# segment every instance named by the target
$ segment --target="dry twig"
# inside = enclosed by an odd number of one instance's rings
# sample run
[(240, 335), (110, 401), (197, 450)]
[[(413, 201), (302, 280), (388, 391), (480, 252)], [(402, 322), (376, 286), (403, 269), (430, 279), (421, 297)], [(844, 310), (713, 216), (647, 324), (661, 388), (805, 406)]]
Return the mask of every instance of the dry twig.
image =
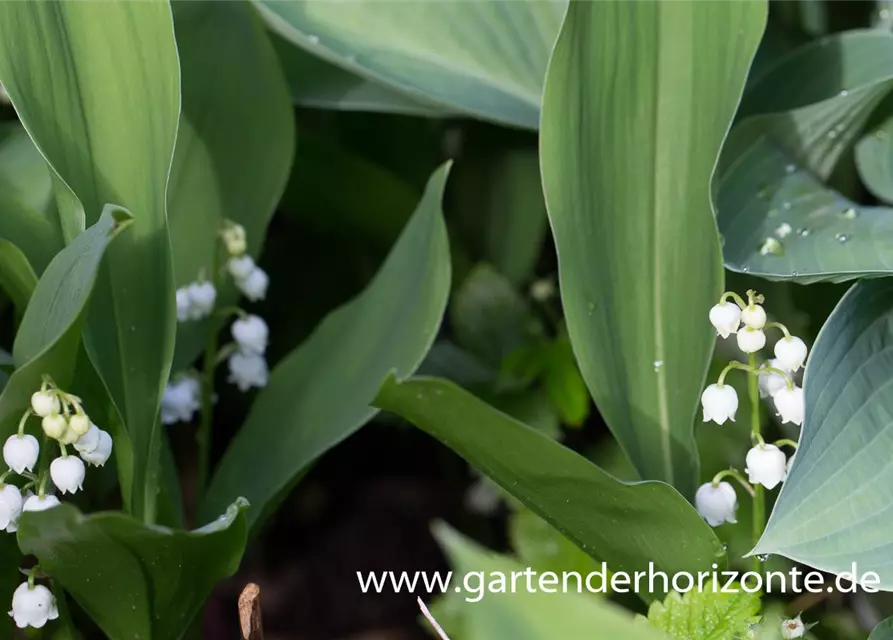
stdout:
[(260, 600), (260, 588), (255, 583), (249, 583), (243, 590), (239, 597), (238, 604), (242, 640), (263, 640), (263, 633)]

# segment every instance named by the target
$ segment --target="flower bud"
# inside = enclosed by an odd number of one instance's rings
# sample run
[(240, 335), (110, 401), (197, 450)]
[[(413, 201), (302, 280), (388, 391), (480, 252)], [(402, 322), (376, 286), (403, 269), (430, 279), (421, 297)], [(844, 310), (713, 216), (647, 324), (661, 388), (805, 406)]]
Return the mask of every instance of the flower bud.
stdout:
[(255, 267), (245, 278), (236, 281), (237, 286), (240, 290), (250, 301), (254, 302), (265, 298), (269, 283), (269, 279), (266, 273), (259, 267)]
[(261, 355), (266, 351), (269, 332), (266, 322), (258, 316), (254, 315), (249, 315), (243, 319), (239, 319), (232, 323), (231, 333), (239, 348), (243, 353), (247, 354), (251, 353)]
[(48, 391), (37, 391), (31, 397), (31, 405), (35, 414), (41, 417), (47, 416), (54, 413), (58, 413), (61, 409), (59, 398), (54, 394)]
[(727, 338), (731, 334), (737, 332), (741, 319), (741, 311), (737, 304), (727, 301), (712, 307), (709, 313), (709, 318), (711, 323), (717, 331), (717, 334), (723, 338)]
[(779, 448), (771, 444), (759, 444), (750, 449), (746, 457), (746, 471), (748, 475), (748, 480), (753, 484), (760, 484), (770, 490), (774, 488), (786, 479), (786, 456)]
[(21, 629), (28, 627), (43, 628), (48, 621), (58, 619), (58, 611), (55, 599), (52, 593), (47, 587), (38, 584), (31, 587), (28, 582), (24, 582), (15, 590), (12, 601), (12, 607), (9, 614), (14, 620), (17, 627)]
[(85, 434), (89, 429), (91, 424), (89, 418), (83, 414), (75, 414), (69, 418), (68, 427), (79, 437)]
[(762, 330), (756, 329), (747, 326), (737, 331), (737, 343), (739, 347), (743, 352), (748, 354), (757, 352), (765, 346), (766, 340), (765, 334)]
[(19, 474), (23, 473), (25, 470), (32, 471), (39, 457), (39, 444), (37, 440), (34, 436), (27, 434), (20, 436), (16, 434), (9, 437), (6, 441), (3, 448), (3, 455), (5, 463), (15, 472)]
[(805, 414), (805, 403), (803, 389), (796, 386), (790, 390), (786, 385), (773, 396), (774, 402), (782, 423), (792, 422), (797, 425), (802, 425)]
[(202, 282), (195, 282), (188, 285), (187, 290), (190, 302), (189, 309), (189, 319), (194, 320), (199, 320), (208, 317), (213, 311), (216, 300), (216, 289), (212, 283), (206, 281)]
[(238, 224), (231, 224), (224, 229), (221, 234), (228, 253), (232, 256), (239, 256), (245, 253), (247, 246), (245, 228)]
[(729, 385), (712, 384), (708, 386), (702, 394), (701, 399), (703, 411), (703, 421), (707, 422), (712, 420), (721, 425), (728, 420), (734, 421), (736, 412), (738, 407), (738, 399), (736, 391)]
[(94, 466), (104, 466), (111, 454), (113, 444), (110, 434), (103, 430), (99, 430), (99, 440), (97, 446), (93, 450), (88, 452), (84, 451), (80, 451), (80, 456), (85, 462)]
[(243, 280), (248, 277), (255, 268), (255, 263), (251, 256), (246, 254), (238, 257), (233, 257), (228, 260), (227, 265), (228, 270), (231, 275), (236, 281)]
[(758, 330), (762, 329), (765, 325), (767, 321), (767, 316), (765, 311), (761, 305), (753, 304), (745, 307), (741, 313), (741, 320), (747, 327)]
[(781, 632), (783, 640), (791, 640), (804, 637), (806, 630), (804, 625), (799, 616), (795, 617), (797, 618), (784, 620), (781, 626)]
[(22, 511), (24, 501), (20, 491), (16, 486), (8, 484), (0, 485), (0, 529), (4, 529), (8, 532), (15, 532), (17, 529), (18, 520)]
[(62, 437), (65, 432), (68, 428), (68, 422), (64, 415), (56, 414), (52, 414), (42, 418), (42, 425), (44, 433), (49, 437), (57, 440)]
[(82, 485), (85, 477), (86, 469), (83, 461), (78, 457), (73, 455), (59, 457), (52, 461), (50, 467), (50, 474), (54, 484), (63, 494), (68, 493), (75, 493), (83, 488)]
[(695, 501), (697, 510), (710, 526), (716, 527), (726, 522), (736, 524), (737, 496), (735, 490), (728, 482), (722, 481), (715, 486), (711, 483), (702, 484), (696, 492)]
[(42, 498), (37, 495), (32, 495), (26, 499), (23, 505), (23, 512), (35, 512), (44, 511), (57, 506), (61, 504), (57, 497), (53, 495), (46, 494)]
[[(785, 378), (778, 373), (774, 372), (758, 375), (760, 397), (764, 398), (773, 396), (781, 389), (785, 387), (787, 383)], [(768, 367), (783, 370), (789, 374), (790, 372), (783, 367), (777, 359), (771, 359), (768, 363)], [(767, 369), (767, 363), (760, 365), (760, 369)]]
[(229, 381), (235, 383), (239, 390), (243, 392), (247, 391), (252, 387), (262, 387), (266, 386), (268, 379), (268, 369), (264, 357), (256, 354), (247, 354), (236, 352), (229, 358), (228, 363), (230, 372)]
[(782, 368), (795, 372), (803, 366), (807, 355), (807, 346), (799, 337), (792, 336), (782, 338), (775, 343), (774, 351), (777, 359), (781, 364)]

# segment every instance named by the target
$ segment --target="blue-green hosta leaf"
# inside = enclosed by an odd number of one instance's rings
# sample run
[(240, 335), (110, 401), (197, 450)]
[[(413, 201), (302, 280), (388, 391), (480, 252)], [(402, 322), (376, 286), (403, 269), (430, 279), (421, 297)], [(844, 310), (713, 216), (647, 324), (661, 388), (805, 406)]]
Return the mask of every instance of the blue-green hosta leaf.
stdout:
[(764, 72), (747, 95), (741, 109), (744, 113), (773, 112), (749, 117), (734, 128), (724, 148), (718, 198), (718, 224), (724, 239), (726, 268), (774, 279), (789, 279), (802, 282), (833, 281), (890, 272), (890, 254), (885, 246), (890, 235), (887, 210), (857, 205), (823, 184), (842, 156), (858, 138), (873, 111), (893, 87), (893, 35), (877, 31), (859, 31), (829, 36), (800, 48)]
[(878, 198), (888, 203), (893, 203), (893, 117), (887, 119), (877, 128), (865, 134), (855, 147), (855, 159), (859, 174), (866, 187)]
[(850, 572), (855, 562), (860, 573), (872, 571), (879, 575), (881, 589), (893, 590), (893, 545), (889, 533), (893, 525), (893, 466), (889, 463), (893, 453), (893, 397), (889, 391), (893, 382), (893, 283), (889, 278), (858, 282), (842, 299), (820, 332), (810, 355), (804, 379), (806, 413), (795, 461), (778, 497), (763, 535), (752, 554), (777, 554), (832, 573)]
[(765, 2), (580, 2), (572, 3), (550, 63), (541, 122), (540, 157), (547, 204), (558, 255), (561, 294), (569, 334), (583, 376), (605, 420), (642, 478), (665, 480), (692, 496), (698, 479), (693, 419), (715, 341), (711, 333), (691, 317), (693, 309), (709, 309), (721, 293), (723, 275), (719, 241), (710, 196), (710, 187), (717, 156), (736, 109), (748, 69), (766, 23)]
[(758, 594), (748, 593), (742, 590), (736, 593), (720, 593), (708, 588), (701, 592), (693, 590), (681, 595), (676, 592), (670, 593), (663, 602), (653, 602), (649, 608), (648, 620), (655, 627), (663, 631), (675, 640), (725, 640), (739, 638), (747, 638), (750, 627), (760, 621), (760, 598)]
[(877, 625), (871, 633), (868, 640), (893, 640), (893, 618), (888, 618)]
[(26, 256), (17, 246), (7, 240), (0, 238), (0, 286), (12, 300), (20, 314), (24, 312), (37, 281), (37, 277)]
[(296, 480), (302, 472), (319, 456), (365, 424), (377, 412), (370, 405), (386, 375), (395, 370), (409, 376), (419, 365), (437, 334), (449, 295), (450, 269), (448, 243), (441, 205), (449, 167), (447, 163), (433, 173), (415, 213), (373, 280), (357, 298), (329, 314), (306, 341), (274, 367), (267, 387), (259, 394), (246, 421), (229, 446), (211, 482), (202, 510), (209, 518), (237, 496), (243, 495), (254, 505), (248, 515), (252, 525), (258, 522), (264, 513)]
[[(660, 633), (636, 620), (625, 610), (609, 602), (575, 593), (550, 593), (535, 586), (535, 593), (523, 588), (515, 590), (509, 588), (500, 593), (497, 589), (489, 589), (478, 602), (466, 602), (461, 613), (462, 640), (492, 640), (496, 638), (511, 638), (515, 640), (590, 640), (594, 637), (609, 637), (615, 640), (660, 640)], [(513, 572), (524, 571), (523, 565), (514, 559), (485, 549), (443, 524), (435, 527), (435, 535), (450, 559), (454, 574), (454, 584), (460, 584), (459, 580), (469, 572), (482, 577), (484, 585), (491, 585), (495, 575), (511, 576)], [(479, 598), (476, 593), (462, 592), (464, 596), (472, 600)], [(470, 588), (474, 588), (476, 580), (466, 581)]]
[[(160, 445), (157, 417), (161, 393), (168, 376), (173, 352), (175, 313), (169, 236), (166, 214), (166, 192), (180, 109), (179, 67), (170, 3), (157, 1), (129, 3), (83, 2), (21, 2), (0, 4), (0, 77), (26, 129), (54, 171), (57, 203), (66, 220), (83, 218), (82, 224), (94, 224), (107, 202), (123, 206), (134, 214), (132, 229), (110, 248), (98, 280), (85, 335), (88, 354), (126, 424), (134, 446), (133, 511), (148, 520), (154, 519)], [(63, 229), (69, 243), (78, 229), (68, 224)]]
[(434, 2), (410, 3), (388, 0), (371, 3), (318, 2), (301, 0), (286, 3), (263, 0), (256, 0), (256, 5), (272, 29), (295, 45), (350, 72), (385, 86), (424, 104), (441, 105), (444, 110), (465, 113), (488, 120), (531, 129), (536, 129), (547, 61), (565, 9), (564, 1), (520, 0), (509, 2)]
[[(661, 482), (623, 483), (560, 443), (492, 407), (449, 381), (433, 378), (414, 378), (401, 382), (389, 376), (374, 402), (376, 406), (400, 415), (445, 444), (593, 557), (606, 562), (610, 570), (631, 572), (647, 570), (650, 564), (667, 573), (702, 570), (724, 562), (725, 552), (713, 531), (675, 489)], [(662, 585), (657, 581), (653, 587), (661, 593), (651, 594), (645, 584), (638, 594), (646, 600), (662, 594)]]

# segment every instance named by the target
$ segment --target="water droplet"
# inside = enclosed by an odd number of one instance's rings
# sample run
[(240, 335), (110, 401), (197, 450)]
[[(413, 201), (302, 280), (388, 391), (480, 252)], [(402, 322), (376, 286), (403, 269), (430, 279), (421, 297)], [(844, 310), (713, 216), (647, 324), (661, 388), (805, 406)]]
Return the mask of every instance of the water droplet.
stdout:
[(791, 210), (792, 208), (792, 203), (788, 202), (784, 202), (782, 206), (783, 209), (786, 210)]
[(840, 243), (846, 243), (850, 238), (848, 235), (839, 233), (835, 235), (835, 239)]
[(846, 90), (842, 90), (839, 95), (841, 96), (839, 97), (845, 97), (849, 95), (849, 92)]
[(810, 229), (806, 228), (800, 228), (797, 230), (797, 234), (802, 237), (806, 237), (810, 235)]
[(747, 265), (743, 265), (740, 269), (742, 273), (745, 273), (749, 272), (749, 268)]
[(858, 217), (858, 213), (856, 209), (851, 207), (842, 212), (842, 215), (845, 219), (852, 220)]
[(797, 166), (795, 164), (791, 163), (791, 164), (786, 165), (785, 170), (787, 174), (791, 174), (795, 172), (797, 170)]
[(827, 136), (830, 139), (834, 139), (837, 137), (838, 133), (836, 129), (830, 129), (832, 130), (828, 131)]
[(799, 275), (798, 272), (794, 271), (792, 271), (790, 275), (790, 277), (797, 277)]
[(778, 226), (775, 230), (775, 235), (782, 239), (788, 236), (792, 231), (791, 225), (786, 222)]
[(655, 360), (653, 363), (655, 373), (656, 372), (658, 372), (663, 367), (664, 363), (662, 360)]
[(315, 45), (319, 43), (319, 37), (316, 35), (308, 35), (307, 38), (310, 43)]
[(728, 544), (723, 543), (722, 545), (722, 549), (723, 551), (727, 551), (728, 549)]
[(757, 558), (760, 562), (765, 562), (771, 558), (770, 554), (761, 554), (763, 555), (758, 555)]
[(887, 138), (887, 132), (882, 129), (878, 129), (874, 134), (875, 138), (879, 140), (883, 140)]

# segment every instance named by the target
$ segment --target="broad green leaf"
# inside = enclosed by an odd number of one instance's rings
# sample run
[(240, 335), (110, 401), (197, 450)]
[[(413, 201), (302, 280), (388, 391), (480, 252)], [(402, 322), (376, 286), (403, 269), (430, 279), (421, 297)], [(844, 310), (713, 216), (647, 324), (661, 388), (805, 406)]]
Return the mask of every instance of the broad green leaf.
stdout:
[(893, 376), (893, 283), (889, 278), (859, 282), (843, 297), (820, 332), (809, 357), (804, 380), (806, 413), (796, 457), (754, 554), (778, 554), (827, 572), (852, 572), (852, 563), (856, 563), (860, 574), (874, 570), (880, 577), (880, 588), (893, 590), (893, 567), (889, 532), (893, 526), (893, 511), (889, 508), (893, 495), (893, 467), (888, 463), (893, 453), (893, 431), (890, 416), (893, 411), (893, 397), (889, 392)]
[(7, 240), (0, 238), (0, 286), (7, 294), (21, 313), (25, 310), (31, 295), (37, 283), (37, 277), (26, 256), (17, 246)]
[[(885, 247), (891, 235), (888, 209), (860, 206), (823, 184), (858, 137), (875, 108), (893, 89), (893, 35), (877, 31), (859, 31), (832, 35), (799, 48), (765, 71), (749, 91), (742, 106), (742, 113), (770, 112), (748, 118), (734, 128), (724, 148), (718, 198), (718, 223), (723, 239), (726, 268), (773, 279), (790, 279), (805, 283), (827, 280), (837, 281), (890, 272), (893, 256)], [(817, 75), (815, 69), (828, 70)]]
[(135, 638), (172, 640), (184, 637), (189, 626), (217, 582), (233, 574), (238, 568), (247, 539), (246, 503), (239, 499), (221, 516), (202, 528), (188, 532), (141, 524), (130, 516), (112, 512), (83, 515), (70, 505), (63, 505), (44, 512), (23, 514), (17, 536), (22, 552), (37, 556), (42, 569), (59, 582), (112, 640), (131, 640)]
[(414, 99), (409, 96), (367, 79), (328, 62), (292, 44), (282, 37), (271, 32), (271, 39), (288, 84), (292, 100), (297, 106), (320, 109), (393, 113), (429, 117), (442, 117), (449, 114), (443, 108)]
[(736, 593), (726, 593), (716, 592), (708, 586), (703, 592), (696, 589), (681, 595), (676, 592), (670, 593), (663, 602), (653, 602), (649, 607), (648, 620), (655, 627), (663, 631), (675, 640), (726, 640), (736, 638), (747, 638), (752, 625), (760, 621), (760, 598), (759, 594), (740, 591)]
[(588, 418), (590, 407), (590, 398), (584, 381), (581, 376), (573, 351), (572, 346), (566, 336), (561, 336), (549, 346), (547, 359), (543, 373), (543, 381), (546, 392), (561, 416), (563, 422), (571, 426), (580, 426)]
[(732, 118), (766, 20), (765, 2), (688, 2), (572, 2), (549, 66), (541, 124), (540, 159), (548, 209), (557, 250), (562, 300), (569, 334), (584, 378), (606, 422), (643, 478), (664, 480), (692, 496), (697, 480), (697, 456), (692, 424), (715, 339), (704, 317), (721, 293), (723, 278), (720, 248), (710, 197), (711, 178), (720, 148)]
[[(417, 378), (398, 383), (392, 375), (387, 379), (374, 403), (379, 408), (396, 413), (444, 443), (592, 556), (605, 561), (611, 571), (647, 571), (651, 561), (655, 569), (671, 574), (678, 571), (695, 571), (724, 563), (724, 550), (712, 530), (676, 490), (661, 482), (622, 483), (573, 451), (490, 406), (448, 381), (430, 378)], [(648, 586), (643, 582), (639, 595), (648, 599)], [(658, 579), (654, 585), (660, 595), (664, 587)]]
[[(463, 614), (463, 634), (460, 640), (491, 640), (495, 638), (511, 638), (515, 640), (590, 640), (595, 632), (600, 637), (610, 637), (615, 640), (659, 640), (662, 635), (637, 621), (625, 610), (614, 604), (573, 592), (560, 593), (548, 575), (543, 590), (538, 581), (544, 575), (539, 573), (531, 591), (524, 584), (513, 590), (510, 583), (513, 572), (522, 572), (526, 569), (514, 559), (485, 549), (441, 523), (435, 530), (435, 535), (447, 554), (454, 570), (454, 585), (463, 578), (463, 594), (467, 600)], [(501, 590), (494, 582), (498, 575), (506, 577)], [(478, 586), (488, 589), (485, 593), (478, 592)], [(558, 585), (561, 585), (561, 574), (557, 574)], [(576, 583), (571, 580), (570, 584), (574, 589)]]
[(13, 191), (15, 200), (32, 210), (43, 213), (50, 209), (53, 199), (50, 172), (44, 159), (22, 126), (16, 122), (0, 122), (0, 182), (6, 192), (7, 188)]
[(201, 512), (210, 516), (235, 497), (243, 495), (254, 505), (248, 515), (250, 523), (256, 523), (270, 502), (280, 496), (317, 457), (361, 427), (377, 412), (369, 406), (387, 373), (395, 370), (406, 376), (417, 368), (436, 336), (449, 294), (450, 270), (447, 236), (440, 208), (449, 167), (448, 163), (435, 171), (413, 217), (371, 283), (357, 298), (328, 315), (306, 341), (274, 368), (268, 385), (258, 396), (244, 425), (230, 444), (214, 476)]
[[(257, 256), (265, 238), (267, 226), (285, 187), (294, 151), (294, 123), (286, 85), (263, 25), (250, 6), (242, 2), (178, 2), (172, 4), (182, 78), (182, 111), (168, 190), (168, 209), (175, 282), (181, 286), (196, 280), (202, 271), (209, 277), (214, 263), (214, 250), (220, 250), (218, 233), (225, 219), (240, 223), (246, 230), (250, 254)], [(205, 343), (207, 322), (178, 323), (174, 370), (190, 365)], [(229, 281), (220, 289), (218, 303), (221, 307), (235, 304), (239, 295)]]
[[(106, 202), (125, 207), (134, 214), (132, 229), (110, 249), (97, 284), (85, 337), (88, 353), (125, 422), (134, 446), (133, 511), (150, 522), (154, 518), (160, 444), (157, 419), (160, 396), (168, 377), (173, 351), (175, 317), (170, 248), (165, 208), (166, 191), (180, 108), (179, 69), (170, 5), (159, 1), (133, 3), (75, 2), (0, 3), (0, 77), (27, 131), (58, 177), (55, 181), (58, 205), (65, 215), (81, 209), (88, 225), (96, 221)], [(74, 229), (66, 227), (67, 240), (71, 242)]]
[(271, 28), (293, 44), (352, 73), (407, 95), (411, 99), (492, 121), (530, 129), (536, 129), (547, 60), (565, 8), (565, 3), (545, 0), (520, 0), (513, 2), (440, 2), (408, 3), (390, 0), (372, 3), (329, 3), (301, 0), (287, 3), (257, 0), (256, 5)]
[(893, 202), (893, 118), (888, 118), (877, 128), (864, 135), (855, 148), (855, 159), (859, 174), (866, 187), (878, 198), (888, 203)]
[(49, 375), (64, 388), (72, 379), (88, 302), (100, 269), (100, 263), (112, 238), (132, 220), (130, 214), (122, 209), (109, 206), (96, 224), (79, 236), (53, 259), (38, 282), (32, 293), (13, 346), (13, 360), (16, 367), (0, 397), (0, 426), (7, 435), (12, 432), (22, 414), (29, 406), (31, 394), (40, 388), (43, 375)]
[(893, 640), (893, 618), (888, 618), (877, 625), (871, 633), (868, 640)]

